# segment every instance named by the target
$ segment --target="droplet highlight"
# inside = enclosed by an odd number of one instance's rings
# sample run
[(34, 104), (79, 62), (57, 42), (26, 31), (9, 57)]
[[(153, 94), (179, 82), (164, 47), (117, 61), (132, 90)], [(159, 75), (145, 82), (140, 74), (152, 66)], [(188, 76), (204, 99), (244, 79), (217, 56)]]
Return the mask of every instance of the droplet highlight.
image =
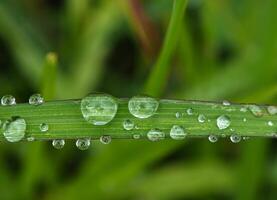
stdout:
[(110, 95), (106, 94), (91, 94), (81, 100), (81, 111), (83, 116), (86, 121), (95, 125), (104, 125), (110, 122), (115, 116), (117, 112), (118, 104), (115, 98)]
[(128, 105), (129, 112), (134, 116), (141, 119), (148, 118), (154, 115), (158, 108), (159, 104), (159, 102), (154, 98), (146, 96), (134, 96), (129, 100)]

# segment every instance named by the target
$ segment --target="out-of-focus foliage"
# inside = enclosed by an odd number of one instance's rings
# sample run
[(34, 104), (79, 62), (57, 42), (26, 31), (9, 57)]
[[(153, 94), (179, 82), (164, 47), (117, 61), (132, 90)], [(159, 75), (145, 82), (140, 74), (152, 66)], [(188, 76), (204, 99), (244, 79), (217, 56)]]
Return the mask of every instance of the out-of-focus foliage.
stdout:
[[(146, 141), (114, 141), (108, 145), (104, 146), (95, 141), (89, 151), (81, 152), (76, 149), (73, 142), (67, 142), (65, 148), (59, 151), (53, 149), (50, 144), (41, 142), (9, 144), (0, 143), (0, 199), (247, 199), (277, 199), (277, 170), (276, 141), (251, 139), (238, 144), (232, 144), (226, 139), (221, 139), (214, 145), (203, 139), (189, 139), (183, 142), (169, 141), (153, 143)], [(102, 91), (121, 97), (142, 93), (159, 56), (172, 11), (173, 1), (169, 0), (16, 0), (0, 0), (0, 86), (1, 95), (12, 94), (17, 97), (17, 102), (25, 102), (33, 92), (42, 92), (49, 99), (79, 98), (92, 91)], [(211, 100), (226, 99), (237, 102), (277, 103), (277, 38), (277, 0), (260, 1), (256, 0), (189, 0), (184, 19), (174, 26), (180, 31), (177, 37), (177, 43), (164, 78), (155, 77), (146, 88), (157, 88), (152, 84), (162, 86), (159, 91), (147, 90), (164, 97)]]

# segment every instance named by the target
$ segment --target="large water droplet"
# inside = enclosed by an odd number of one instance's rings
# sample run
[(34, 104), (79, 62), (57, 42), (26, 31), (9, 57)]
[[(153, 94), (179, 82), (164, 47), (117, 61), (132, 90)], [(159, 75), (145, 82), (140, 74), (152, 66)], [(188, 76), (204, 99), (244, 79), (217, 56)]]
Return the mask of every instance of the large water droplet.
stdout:
[(90, 139), (88, 138), (84, 138), (82, 139), (78, 139), (76, 142), (76, 147), (81, 150), (87, 150), (89, 148), (90, 144)]
[(110, 122), (115, 116), (117, 112), (118, 105), (116, 99), (110, 95), (104, 94), (91, 94), (81, 100), (81, 111), (85, 120), (95, 125), (104, 125)]
[(165, 133), (158, 129), (151, 129), (147, 134), (147, 136), (150, 141), (155, 141), (153, 142), (157, 141), (162, 140), (165, 138)]
[(173, 126), (170, 131), (170, 137), (175, 140), (181, 140), (185, 138), (187, 134), (185, 133), (184, 128), (178, 125), (173, 125)]
[(24, 119), (18, 117), (11, 120), (7, 120), (3, 125), (3, 134), (7, 141), (12, 142), (17, 142), (24, 138), (26, 129), (26, 123)]
[(209, 139), (210, 142), (214, 143), (218, 141), (218, 137), (215, 135), (209, 135), (208, 139)]
[(100, 137), (100, 142), (103, 144), (109, 144), (110, 143), (112, 139), (111, 136), (107, 135), (104, 135)]
[(159, 102), (155, 99), (151, 97), (145, 96), (134, 96), (129, 100), (128, 105), (129, 112), (134, 116), (138, 118), (148, 118), (152, 116), (157, 111), (159, 104)]
[(217, 127), (221, 130), (225, 129), (229, 127), (231, 123), (231, 121), (229, 117), (225, 115), (222, 115), (218, 117), (217, 120)]
[(49, 128), (48, 124), (44, 123), (41, 123), (39, 127), (41, 132), (47, 132)]
[(6, 106), (11, 105), (15, 105), (16, 103), (16, 102), (15, 98), (11, 95), (6, 95), (2, 97), (1, 100), (1, 105)]
[(277, 107), (275, 106), (269, 106), (268, 105), (267, 110), (270, 115), (274, 115), (277, 114)]
[(29, 104), (32, 105), (39, 105), (43, 103), (44, 101), (43, 97), (39, 94), (32, 94), (34, 95), (30, 96), (29, 100)]
[(264, 112), (263, 114), (263, 111), (259, 106), (255, 105), (249, 105), (248, 107), (251, 112), (254, 116), (259, 117), (263, 116)]
[(199, 114), (198, 117), (198, 122), (203, 123), (207, 120), (206, 119), (205, 115), (201, 114)]
[(131, 120), (128, 119), (124, 121), (123, 124), (123, 128), (126, 130), (132, 130), (133, 129), (135, 125)]
[(52, 141), (52, 146), (57, 149), (62, 149), (63, 148), (65, 144), (65, 140), (61, 139), (56, 139)]
[(230, 139), (233, 143), (237, 143), (241, 141), (241, 136), (234, 134), (230, 136)]

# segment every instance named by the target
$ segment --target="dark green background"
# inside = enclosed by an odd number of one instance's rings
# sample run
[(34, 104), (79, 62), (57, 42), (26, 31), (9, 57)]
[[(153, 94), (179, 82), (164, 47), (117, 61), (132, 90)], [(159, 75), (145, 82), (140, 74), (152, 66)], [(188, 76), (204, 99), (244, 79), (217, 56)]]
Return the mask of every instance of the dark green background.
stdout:
[[(205, 139), (188, 139), (182, 142), (168, 141), (153, 143), (146, 141), (113, 141), (108, 145), (102, 145), (96, 140), (89, 150), (80, 152), (75, 146), (74, 142), (68, 141), (63, 150), (55, 150), (50, 143), (42, 142), (7, 144), (2, 142), (0, 146), (0, 199), (165, 199), (243, 199), (277, 199), (277, 170), (276, 141), (268, 139), (250, 139), (234, 145), (227, 139), (221, 139), (216, 144), (212, 144)], [(97, 91), (105, 92), (120, 97), (130, 97), (144, 92), (145, 85), (158, 57), (168, 25), (173, 5), (173, 0), (17, 0), (0, 0), (0, 95), (13, 94), (19, 102), (26, 102), (31, 94), (41, 92), (42, 82), (47, 78), (51, 79), (51, 74), (43, 70), (47, 53), (54, 52), (58, 58), (57, 76), (52, 93), (54, 99), (80, 98), (90, 92)], [(277, 0), (189, 0), (183, 22), (179, 25), (180, 31), (177, 44), (170, 62), (170, 69), (166, 76), (166, 81), (162, 83), (163, 79), (157, 79), (157, 84), (165, 85), (161, 97), (212, 100), (221, 100), (226, 99), (236, 102), (277, 103)]]

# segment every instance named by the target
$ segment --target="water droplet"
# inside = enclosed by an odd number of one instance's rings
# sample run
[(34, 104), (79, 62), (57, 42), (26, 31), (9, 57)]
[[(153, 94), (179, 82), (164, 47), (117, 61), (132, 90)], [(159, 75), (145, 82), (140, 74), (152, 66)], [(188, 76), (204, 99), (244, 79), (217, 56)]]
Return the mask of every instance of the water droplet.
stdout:
[(26, 129), (26, 123), (24, 119), (18, 117), (11, 120), (7, 120), (3, 125), (3, 134), (7, 141), (12, 142), (17, 142), (24, 138)]
[(176, 112), (175, 116), (177, 117), (175, 118), (181, 118), (181, 113), (180, 112)]
[(188, 116), (189, 115), (193, 115), (193, 109), (192, 108), (188, 108), (187, 111)]
[(135, 139), (140, 139), (141, 136), (138, 134), (134, 134), (133, 137)]
[(275, 125), (274, 124), (272, 121), (268, 121), (268, 125), (271, 126)]
[(263, 111), (259, 106), (255, 105), (249, 105), (248, 107), (251, 112), (254, 116), (259, 117), (263, 116), (264, 112), (263, 114)]
[(153, 142), (157, 141), (162, 140), (165, 138), (165, 133), (158, 129), (151, 129), (147, 134), (147, 136), (150, 141), (155, 141)]
[(131, 120), (128, 119), (124, 121), (123, 124), (123, 128), (126, 130), (132, 130), (133, 129), (135, 125), (134, 124)]
[(41, 123), (39, 127), (41, 132), (47, 132), (49, 128), (48, 124), (44, 123)]
[(104, 135), (100, 137), (100, 142), (103, 144), (109, 144), (110, 143), (112, 139), (111, 136), (107, 135)]
[(76, 142), (76, 147), (81, 150), (87, 150), (89, 148), (90, 144), (90, 139), (88, 138), (84, 138), (82, 139), (78, 139)]
[(237, 143), (241, 141), (241, 136), (234, 134), (230, 136), (230, 139), (233, 143)]
[(277, 107), (275, 106), (269, 106), (268, 105), (267, 110), (270, 115), (274, 115), (277, 114)]
[(63, 148), (65, 144), (65, 140), (61, 139), (56, 139), (52, 141), (52, 146), (57, 149), (62, 149)]
[(204, 123), (206, 119), (205, 115), (201, 114), (199, 114), (198, 117), (198, 122), (203, 123)]
[(225, 101), (224, 99), (222, 104), (225, 106), (228, 106), (232, 104), (228, 101), (226, 99)]
[(104, 125), (110, 122), (115, 116), (117, 112), (118, 105), (116, 99), (110, 95), (104, 94), (91, 94), (81, 100), (81, 111), (83, 116), (86, 121), (95, 125)]
[(243, 122), (246, 122), (248, 120), (245, 118), (243, 118)]
[(39, 105), (43, 103), (44, 101), (43, 97), (39, 94), (32, 94), (34, 95), (30, 96), (29, 100), (29, 104), (32, 105)]
[(225, 129), (229, 127), (231, 123), (231, 121), (229, 117), (225, 115), (222, 115), (218, 117), (217, 120), (217, 127), (221, 130)]
[(138, 118), (148, 118), (152, 116), (157, 111), (159, 104), (159, 102), (155, 99), (151, 97), (143, 96), (134, 96), (129, 100), (128, 105), (129, 112), (134, 116)]
[(214, 143), (218, 141), (218, 137), (215, 135), (209, 135), (208, 139), (209, 139), (210, 142)]
[(240, 111), (243, 112), (247, 112), (247, 107), (245, 106), (241, 108)]
[(28, 136), (27, 141), (31, 142), (35, 140), (35, 138), (33, 137), (29, 137)]
[(184, 128), (178, 125), (173, 125), (173, 126), (170, 131), (170, 137), (175, 140), (181, 140), (185, 138), (187, 134), (185, 133)]
[(16, 102), (15, 98), (11, 95), (6, 95), (2, 97), (1, 100), (1, 105), (6, 106), (11, 105), (15, 105), (16, 103)]

